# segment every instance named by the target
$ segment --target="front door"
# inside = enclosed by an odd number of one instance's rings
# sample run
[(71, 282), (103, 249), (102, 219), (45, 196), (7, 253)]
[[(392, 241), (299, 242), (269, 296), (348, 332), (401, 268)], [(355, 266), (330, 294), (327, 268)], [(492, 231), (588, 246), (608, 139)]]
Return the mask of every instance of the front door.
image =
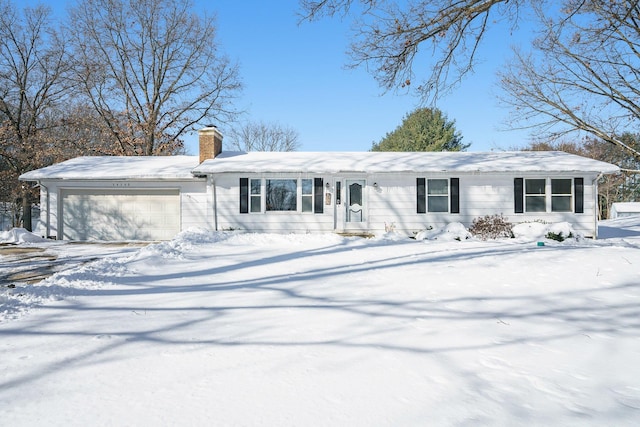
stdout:
[(360, 223), (365, 221), (364, 190), (365, 184), (365, 180), (346, 180), (346, 198), (345, 202), (346, 214), (346, 223)]

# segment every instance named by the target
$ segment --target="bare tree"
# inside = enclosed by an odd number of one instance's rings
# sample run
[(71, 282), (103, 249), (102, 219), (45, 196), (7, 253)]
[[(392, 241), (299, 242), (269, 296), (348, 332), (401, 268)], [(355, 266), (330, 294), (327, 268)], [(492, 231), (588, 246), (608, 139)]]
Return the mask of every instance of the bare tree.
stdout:
[(204, 120), (224, 123), (235, 115), (231, 103), (241, 87), (237, 67), (221, 54), (216, 39), (216, 30), (213, 17), (193, 13), (191, 0), (82, 0), (71, 12), (70, 24), (78, 62), (76, 67), (77, 79), (89, 100), (112, 134), (121, 155), (146, 155), (171, 154), (181, 149), (183, 135)]
[(300, 145), (298, 132), (295, 129), (275, 123), (268, 124), (264, 122), (248, 122), (232, 129), (227, 137), (232, 140), (231, 145), (234, 149), (247, 152), (254, 151), (296, 151)]
[[(620, 137), (625, 132), (637, 133), (640, 114), (640, 72), (640, 6), (638, 0), (566, 0), (559, 2), (543, 0), (420, 0), (409, 2), (377, 0), (300, 0), (304, 19), (311, 20), (327, 15), (348, 15), (357, 17), (351, 51), (354, 66), (365, 65), (386, 90), (411, 86), (416, 75), (423, 79), (418, 86), (418, 92), (427, 97), (437, 98), (443, 89), (451, 88), (473, 68), (477, 52), (489, 28), (499, 21), (507, 21), (512, 32), (518, 31), (519, 21), (524, 14), (535, 20), (534, 27), (539, 35), (530, 51), (517, 52), (514, 61), (500, 76), (506, 94), (502, 100), (514, 108), (516, 127), (533, 127), (545, 138), (579, 131), (616, 145), (637, 159), (640, 153)], [(420, 61), (424, 68), (418, 69), (417, 55), (425, 51), (436, 59)]]
[(580, 10), (568, 10), (555, 20), (546, 16), (543, 10), (538, 11), (544, 30), (534, 44), (535, 51), (527, 55), (516, 51), (515, 59), (501, 74), (501, 83), (506, 95), (502, 97), (504, 103), (513, 107), (513, 116), (516, 126), (535, 128), (543, 138), (557, 138), (571, 132), (580, 131), (619, 147), (630, 156), (640, 160), (640, 153), (634, 144), (629, 144), (622, 136), (630, 131), (636, 134), (640, 121), (640, 6), (636, 0), (628, 0), (615, 2), (594, 0), (586, 2)]
[[(376, 0), (300, 0), (303, 20), (314, 20), (324, 16), (347, 15), (353, 16), (355, 21), (353, 39), (350, 51), (353, 66), (365, 65), (385, 90), (415, 86), (425, 97), (432, 96), (437, 98), (439, 93), (450, 88), (472, 70), (477, 51), (489, 27), (502, 19), (510, 22), (512, 30), (516, 29), (521, 9), (531, 4), (544, 3), (544, 0), (423, 0), (407, 2)], [(413, 63), (422, 51), (425, 55), (417, 66)], [(420, 81), (415, 85), (416, 78)]]
[[(58, 158), (61, 153), (50, 149), (54, 146), (50, 131), (57, 125), (50, 120), (52, 112), (67, 101), (70, 91), (68, 78), (69, 67), (68, 54), (65, 44), (65, 38), (55, 31), (50, 20), (50, 9), (43, 7), (17, 9), (9, 0), (1, 0), (0, 5), (0, 156), (3, 166), (2, 183), (4, 196), (10, 198), (12, 202), (22, 206), (22, 211), (28, 213), (37, 193), (16, 180), (19, 175), (30, 170), (47, 165)], [(24, 227), (31, 230), (31, 218), (28, 214), (24, 216)]]

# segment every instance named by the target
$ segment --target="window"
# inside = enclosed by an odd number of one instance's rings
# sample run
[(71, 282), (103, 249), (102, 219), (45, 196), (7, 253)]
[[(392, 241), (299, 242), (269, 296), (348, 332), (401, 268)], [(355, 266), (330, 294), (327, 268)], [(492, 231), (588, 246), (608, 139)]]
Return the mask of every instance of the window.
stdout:
[(572, 179), (551, 179), (551, 212), (572, 212)]
[(297, 179), (266, 179), (266, 211), (297, 211)]
[(427, 182), (427, 200), (428, 212), (448, 212), (449, 199), (448, 180), (446, 179), (429, 179)]
[(250, 190), (250, 212), (261, 212), (261, 180), (257, 179), (251, 179), (250, 181), (251, 185)]
[(441, 179), (434, 179), (416, 178), (416, 212), (420, 214), (430, 212), (439, 212), (460, 213), (460, 192), (459, 188), (460, 182), (459, 178)]
[(302, 179), (302, 212), (313, 212), (313, 179)]
[(239, 178), (239, 208), (241, 214), (284, 211), (291, 212), (299, 212), (320, 214), (324, 213), (324, 178), (292, 179), (259, 179)]
[[(514, 178), (514, 213), (535, 212), (565, 212), (584, 213), (584, 178), (578, 177), (576, 178), (550, 179), (541, 178), (539, 179), (532, 179)], [(550, 187), (550, 194), (545, 190)]]
[(545, 193), (546, 179), (525, 179), (525, 208), (527, 212), (546, 212), (546, 197)]

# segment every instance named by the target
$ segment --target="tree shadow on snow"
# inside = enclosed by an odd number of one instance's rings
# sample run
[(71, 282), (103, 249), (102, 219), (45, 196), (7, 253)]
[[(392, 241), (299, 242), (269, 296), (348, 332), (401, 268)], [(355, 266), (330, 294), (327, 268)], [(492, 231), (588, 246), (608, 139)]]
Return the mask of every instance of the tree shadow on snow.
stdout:
[[(246, 263), (246, 258), (211, 260), (211, 266), (200, 270), (140, 277), (134, 274), (92, 276), (96, 280), (116, 283), (105, 288), (73, 290), (77, 297), (52, 306), (47, 315), (41, 314), (26, 327), (15, 324), (2, 325), (0, 335), (8, 339), (20, 336), (110, 338), (95, 341), (91, 348), (59, 362), (26, 371), (8, 381), (0, 381), (1, 390), (90, 362), (96, 353), (123, 357), (116, 350), (138, 343), (152, 343), (162, 346), (188, 345), (230, 347), (244, 346), (361, 348), (426, 355), (443, 354), (548, 342), (598, 334), (610, 336), (637, 336), (640, 331), (640, 305), (621, 297), (620, 293), (640, 295), (640, 283), (609, 284), (543, 293), (531, 291), (508, 295), (493, 295), (478, 287), (468, 295), (447, 297), (429, 296), (425, 293), (402, 293), (403, 287), (416, 285), (397, 283), (398, 295), (375, 294), (376, 285), (354, 284), (353, 292), (338, 291), (333, 282), (345, 285), (362, 274), (383, 275), (387, 269), (408, 268), (424, 279), (424, 287), (438, 278), (428, 276), (433, 265), (453, 263), (459, 267), (470, 261), (499, 265), (499, 260), (518, 256), (524, 250), (521, 245), (482, 246), (455, 250), (425, 246), (425, 253), (393, 256), (395, 243), (373, 243), (366, 247), (383, 246), (385, 250), (380, 255), (363, 257), (361, 262), (353, 262), (354, 256), (342, 257), (341, 263), (322, 266), (321, 257), (364, 249), (347, 244), (275, 255), (256, 250), (257, 257)], [(91, 323), (78, 325), (73, 311), (96, 316), (110, 316), (119, 311), (123, 322), (116, 325), (88, 327)], [(463, 333), (460, 340), (439, 340), (443, 331), (454, 335), (470, 326), (479, 324), (486, 328), (485, 335), (470, 338)], [(197, 306), (184, 306), (177, 302), (192, 293), (201, 293)], [(264, 274), (245, 279), (232, 277), (250, 269), (260, 269)], [(288, 261), (291, 270), (275, 273), (274, 264)], [(306, 324), (308, 319), (318, 323), (318, 313), (327, 320), (328, 326)], [(68, 274), (67, 281), (82, 280), (82, 272)], [(146, 296), (144, 305), (137, 302), (136, 296)], [(150, 296), (162, 297), (152, 306)], [(562, 251), (571, 251), (573, 247), (562, 247)], [(180, 277), (184, 284), (174, 285)]]

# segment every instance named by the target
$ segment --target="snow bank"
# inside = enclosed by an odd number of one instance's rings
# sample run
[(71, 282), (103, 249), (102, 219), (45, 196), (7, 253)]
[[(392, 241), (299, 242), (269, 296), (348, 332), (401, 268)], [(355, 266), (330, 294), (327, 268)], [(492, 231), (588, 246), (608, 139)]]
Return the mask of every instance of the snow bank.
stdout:
[(551, 234), (558, 236), (564, 240), (572, 238), (581, 239), (582, 236), (574, 231), (570, 223), (566, 222), (554, 223), (551, 224), (539, 222), (527, 222), (515, 225), (512, 230), (515, 238), (516, 239), (521, 242), (527, 242), (545, 240), (551, 240), (547, 237)]
[(389, 230), (391, 231), (386, 231), (382, 233), (376, 234), (374, 239), (380, 241), (392, 241), (390, 242), (398, 241), (407, 240), (408, 236), (405, 234), (399, 233), (394, 230)]
[(213, 231), (202, 228), (191, 228), (178, 234), (173, 240), (147, 246), (138, 253), (137, 258), (143, 258), (152, 255), (158, 255), (166, 259), (183, 259), (185, 253), (191, 252), (195, 246), (227, 242), (234, 245), (266, 246), (276, 244), (281, 244), (287, 246), (302, 246), (317, 243), (337, 244), (342, 242), (344, 238), (333, 233), (321, 234), (303, 234), (247, 233), (239, 231)]
[(15, 284), (0, 290), (0, 322), (17, 319), (29, 312), (35, 307), (48, 305), (54, 302), (73, 298), (80, 295), (85, 295), (89, 292), (94, 291), (113, 284), (113, 278), (118, 278), (130, 273), (127, 264), (132, 258), (131, 256), (110, 258), (109, 257), (86, 263), (54, 274), (38, 283), (26, 285), (21, 283)]
[(471, 233), (460, 223), (456, 222), (447, 224), (444, 228), (438, 228), (420, 231), (416, 236), (416, 240), (435, 240), (447, 242), (450, 241), (462, 241), (472, 238)]
[(344, 242), (345, 238), (333, 233), (315, 233), (307, 234), (293, 233), (287, 234), (265, 233), (247, 233), (237, 232), (229, 236), (229, 243), (240, 245), (245, 244), (256, 246), (267, 246), (275, 244), (290, 246), (300, 246), (324, 244), (334, 245)]
[[(583, 237), (574, 230), (570, 223), (566, 222), (553, 223), (531, 222), (515, 224), (512, 230), (515, 239), (514, 242), (525, 242), (557, 240), (565, 240), (570, 239), (579, 240)], [(472, 239), (473, 235), (460, 223), (450, 223), (444, 227), (424, 230), (415, 235), (415, 240), (435, 240), (444, 242), (455, 241), (462, 241)], [(550, 239), (552, 235), (558, 236), (558, 239)], [(499, 240), (504, 240), (504, 237)]]
[(0, 243), (39, 243), (47, 240), (30, 232), (23, 228), (14, 228), (4, 232), (0, 232)]
[(182, 259), (184, 253), (189, 251), (196, 245), (207, 244), (211, 244), (226, 240), (233, 235), (234, 232), (215, 232), (202, 228), (193, 227), (186, 230), (175, 236), (173, 240), (149, 245), (140, 250), (135, 257), (137, 259), (154, 255), (158, 255), (163, 258), (170, 259)]

